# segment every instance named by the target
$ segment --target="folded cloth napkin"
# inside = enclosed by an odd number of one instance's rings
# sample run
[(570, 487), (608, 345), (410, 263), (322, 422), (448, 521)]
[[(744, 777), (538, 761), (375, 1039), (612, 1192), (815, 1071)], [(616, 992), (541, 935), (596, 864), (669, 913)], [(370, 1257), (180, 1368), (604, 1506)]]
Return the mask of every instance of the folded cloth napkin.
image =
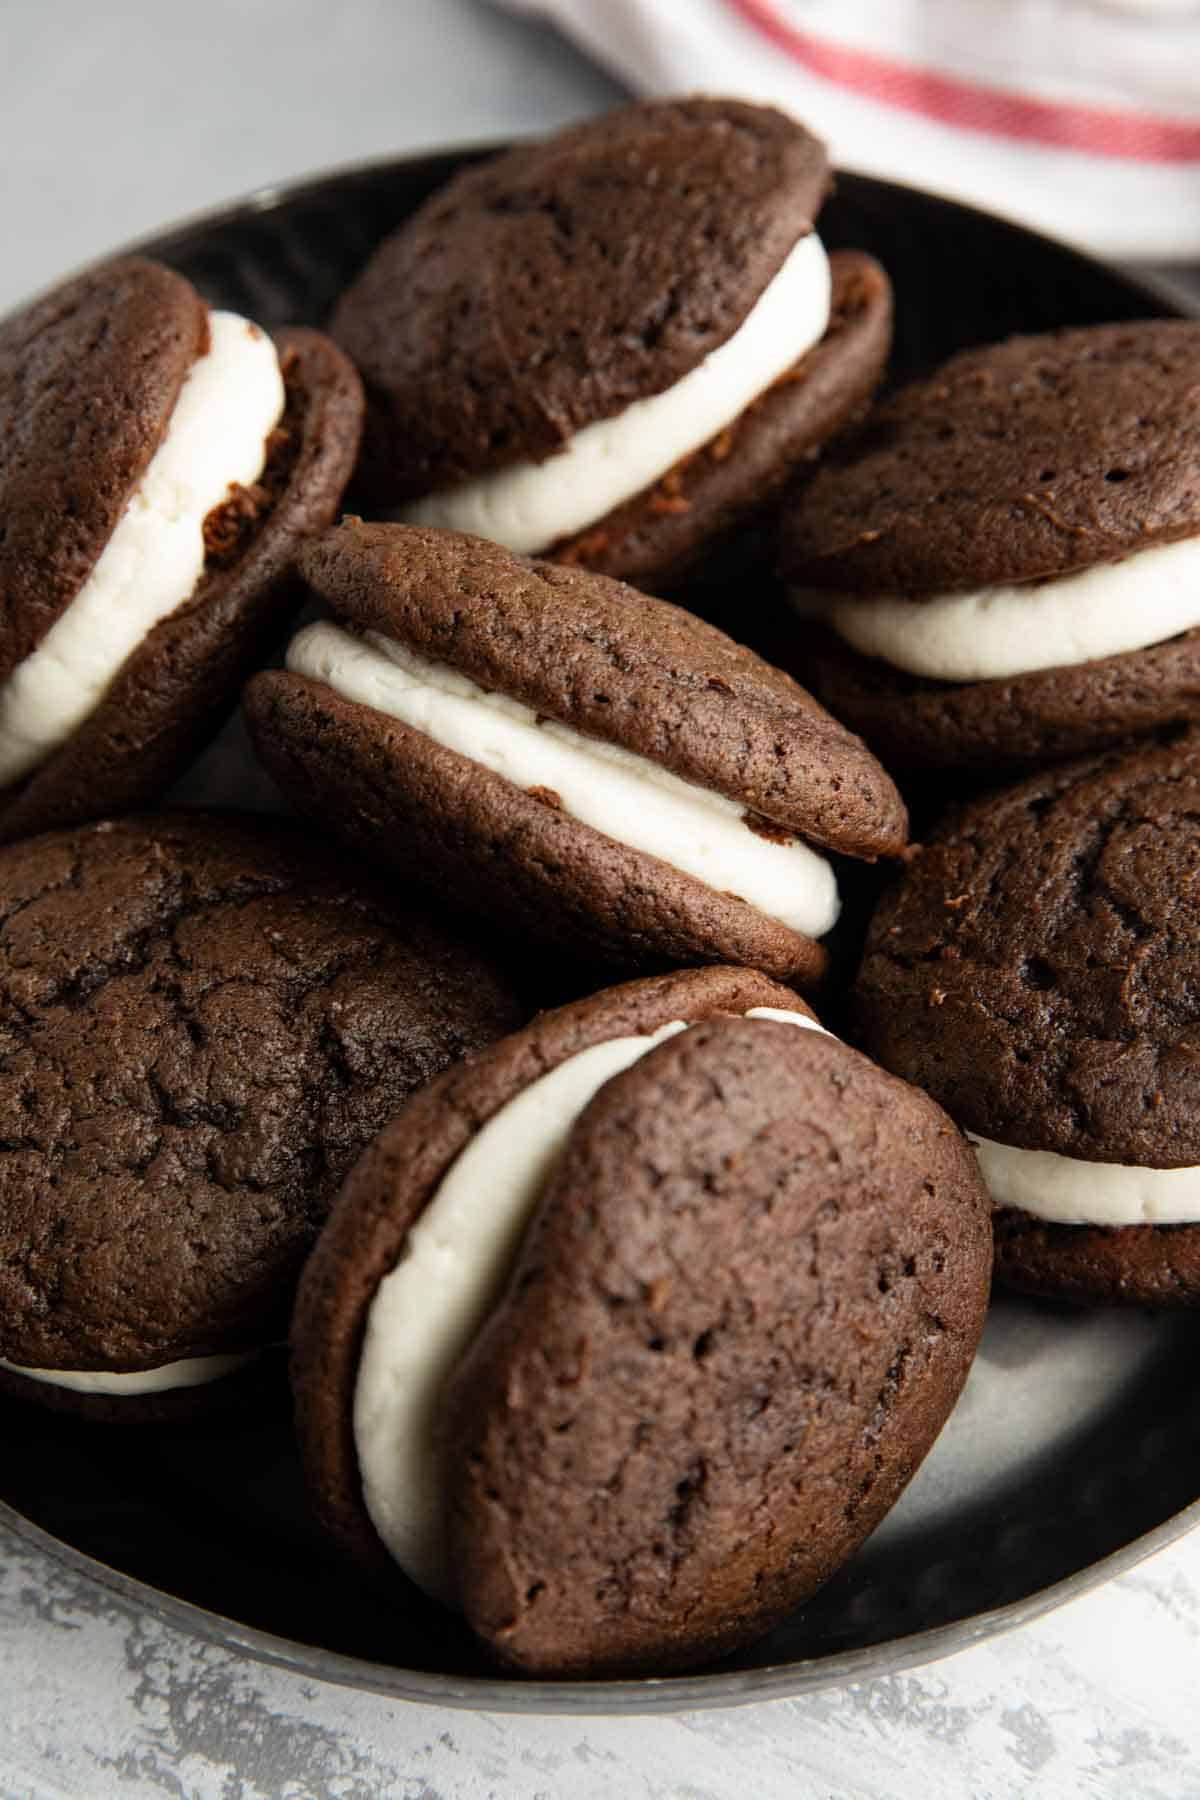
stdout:
[(1200, 256), (1200, 0), (501, 0), (513, 10), (544, 15), (640, 93), (708, 90), (774, 102), (797, 115), (826, 140), (839, 164), (971, 201), (1109, 256), (1183, 262)]

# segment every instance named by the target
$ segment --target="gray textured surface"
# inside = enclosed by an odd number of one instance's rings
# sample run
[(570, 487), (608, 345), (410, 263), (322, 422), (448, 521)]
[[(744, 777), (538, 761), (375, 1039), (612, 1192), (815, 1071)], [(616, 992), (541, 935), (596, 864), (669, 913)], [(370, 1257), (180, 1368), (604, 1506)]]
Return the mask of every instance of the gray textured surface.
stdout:
[[(1195, 1534), (1114, 1583), (1033, 1626), (924, 1670), (794, 1701), (658, 1720), (523, 1719), (417, 1707), (309, 1682), (200, 1643), (105, 1595), (14, 1540), (0, 1537), (0, 1796), (196, 1800), (362, 1800), (385, 1794), (407, 1800), (559, 1797), (700, 1800), (736, 1795), (999, 1800), (1028, 1793), (1200, 1800), (1200, 1534)], [(69, 0), (5, 0), (0, 7), (0, 146), (5, 170), (0, 308), (110, 245), (265, 183), (403, 148), (529, 130), (603, 103), (611, 89), (561, 46), (468, 0), (261, 1), (252, 9), (217, 0), (202, 9), (142, 0), (99, 8)]]
[(385, 1794), (411, 1800), (643, 1797), (647, 1800), (712, 1800), (731, 1795), (947, 1799), (1073, 1794), (1171, 1800), (1200, 1794), (1195, 1691), (1200, 1655), (1200, 1563), (1193, 1541), (1013, 1637), (969, 1650), (938, 1666), (801, 1700), (658, 1720), (528, 1720), (394, 1704), (264, 1669), (175, 1634), (18, 1552), (0, 1574), (0, 1766), (4, 1795), (114, 1796), (126, 1800), (192, 1795), (213, 1800), (298, 1800), (307, 1794), (361, 1800)]
[(607, 103), (617, 90), (548, 30), (509, 18), (478, 0), (209, 0), (201, 5), (149, 0), (3, 0), (0, 4), (0, 146), (3, 150), (4, 255), (0, 262), (0, 312), (75, 265), (154, 228), (272, 183), (417, 146), (497, 138), (554, 124)]

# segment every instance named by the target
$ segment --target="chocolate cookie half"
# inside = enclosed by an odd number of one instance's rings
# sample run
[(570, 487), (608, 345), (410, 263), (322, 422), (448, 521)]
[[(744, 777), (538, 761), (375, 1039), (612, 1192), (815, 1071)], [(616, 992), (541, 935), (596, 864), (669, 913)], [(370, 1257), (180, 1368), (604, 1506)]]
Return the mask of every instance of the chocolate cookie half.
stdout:
[(141, 1419), (192, 1406), (283, 1336), (295, 1278), (341, 1178), (374, 1133), (420, 1083), (515, 1025), (522, 1012), (489, 959), (427, 916), (321, 853), (297, 826), (229, 815), (178, 814), (104, 822), (11, 845), (0, 854), (0, 1388), (46, 1404), (116, 1419)]
[(130, 257), (85, 273), (0, 324), (0, 840), (140, 805), (171, 783), (233, 703), (241, 680), (266, 654), (293, 606), (292, 562), (300, 540), (331, 523), (357, 453), (362, 417), (361, 382), (343, 354), (322, 334), (296, 328), (271, 338), (243, 318), (210, 310), (186, 281), (162, 266)]
[(886, 1512), (936, 1436), (964, 1380), (984, 1318), (991, 1265), (987, 1201), (967, 1145), (937, 1107), (823, 1032), (795, 997), (752, 972), (710, 968), (629, 984), (556, 1011), (429, 1085), (378, 1138), (351, 1173), (302, 1279), (293, 1326), (293, 1371), (301, 1442), (317, 1511), (345, 1549), (382, 1577), (395, 1560), (425, 1591), (460, 1609), (494, 1655), (528, 1673), (593, 1675), (682, 1668), (729, 1651), (776, 1624), (835, 1570)]
[(1062, 331), (965, 352), (886, 402), (859, 436), (789, 502), (782, 519), (780, 561), (806, 622), (797, 629), (797, 658), (815, 692), (890, 762), (990, 770), (1042, 764), (1108, 746), (1200, 715), (1200, 428), (1193, 399), (1200, 379), (1200, 323), (1163, 320)]
[(380, 247), (332, 315), (331, 330), (365, 376), (370, 404), (361, 479), (370, 504), (408, 521), (472, 532), (526, 553), (546, 553), (652, 587), (676, 576), (710, 542), (772, 499), (791, 470), (863, 411), (881, 375), (890, 342), (891, 297), (886, 275), (870, 257), (846, 251), (827, 259), (812, 226), (830, 182), (824, 147), (779, 111), (724, 98), (642, 101), (462, 172)]
[(996, 1203), (997, 1273), (1014, 1285), (1045, 1294), (1163, 1306), (1200, 1304), (1200, 831), (1200, 735), (1190, 733), (1177, 743), (1067, 765), (965, 808), (919, 848), (872, 923), (854, 1000), (866, 1047), (886, 1066), (927, 1089), (976, 1141), (981, 1166)]
[(305, 629), (288, 650), (288, 673), (261, 673), (247, 688), (245, 704), (255, 746), (292, 801), (368, 852), (526, 936), (630, 969), (721, 959), (811, 981), (826, 959), (818, 942), (838, 915), (837, 885), (824, 848), (870, 859), (902, 850), (907, 820), (893, 784), (868, 752), (789, 678), (688, 613), (593, 573), (517, 558), (494, 544), (440, 530), (348, 521), (307, 548), (300, 561), (305, 578), (338, 620)]

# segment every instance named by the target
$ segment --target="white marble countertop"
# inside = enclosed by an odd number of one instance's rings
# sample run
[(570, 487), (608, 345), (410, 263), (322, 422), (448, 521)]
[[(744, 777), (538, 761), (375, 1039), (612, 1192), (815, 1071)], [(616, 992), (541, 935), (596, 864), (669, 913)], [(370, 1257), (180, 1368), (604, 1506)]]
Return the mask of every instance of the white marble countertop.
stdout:
[[(146, 1616), (0, 1532), (0, 1796), (141, 1800), (166, 1795), (208, 1800), (364, 1800), (383, 1794), (426, 1800), (579, 1796), (701, 1800), (733, 1794), (950, 1800), (1038, 1794), (1200, 1800), (1200, 1532), (1179, 1541), (1115, 1581), (1034, 1624), (923, 1669), (790, 1701), (656, 1719), (532, 1719), (422, 1707), (315, 1683), (200, 1642)], [(257, 187), (366, 157), (542, 127), (606, 103), (613, 88), (544, 31), (500, 17), (475, 0), (259, 0), (253, 7), (216, 0), (201, 8), (150, 0), (5, 0), (0, 9), (0, 144), (5, 172), (0, 311), (80, 262), (126, 240)]]
[(1030, 1626), (926, 1668), (793, 1700), (652, 1719), (525, 1718), (397, 1703), (264, 1667), (175, 1632), (9, 1543), (0, 1576), (0, 1793), (7, 1797), (113, 1800), (308, 1800), (371, 1800), (385, 1795), (407, 1800), (645, 1800), (797, 1800), (1016, 1800), (1029, 1794), (1128, 1800), (1188, 1800), (1200, 1795), (1200, 1730), (1196, 1702), (1200, 1649), (1200, 1534), (1194, 1534), (1121, 1578)]

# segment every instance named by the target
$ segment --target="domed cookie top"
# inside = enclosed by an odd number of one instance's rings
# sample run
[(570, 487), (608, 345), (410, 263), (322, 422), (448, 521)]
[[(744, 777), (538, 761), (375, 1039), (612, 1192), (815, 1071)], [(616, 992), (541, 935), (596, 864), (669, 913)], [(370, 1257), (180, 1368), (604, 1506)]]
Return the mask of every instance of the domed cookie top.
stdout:
[[(1153, 1302), (1200, 1302), (1200, 837), (1200, 740), (1194, 732), (1176, 743), (1066, 766), (965, 808), (921, 846), (873, 920), (854, 999), (866, 1047), (887, 1066), (924, 1087), (980, 1141), (984, 1171), (998, 1201), (1019, 1208), (1032, 1232), (1056, 1239), (1072, 1275), (1045, 1278), (1046, 1290)], [(1093, 1237), (1112, 1252), (1098, 1257)]]
[(287, 615), (290, 561), (300, 537), (329, 523), (357, 452), (362, 391), (354, 370), (329, 341), (308, 330), (281, 333), (275, 343), (246, 319), (208, 309), (183, 278), (141, 258), (127, 258), (89, 271), (0, 324), (0, 837), (8, 838), (144, 801), (181, 771)]
[(488, 959), (428, 917), (327, 858), (292, 824), (230, 815), (166, 814), (48, 834), (0, 852), (0, 1133), (8, 1148), (0, 1163), (0, 1375), (37, 1397), (129, 1415), (146, 1395), (216, 1373), (278, 1339), (299, 1265), (346, 1168), (413, 1087), (514, 1024), (521, 1012)]
[(963, 353), (883, 406), (856, 440), (793, 499), (781, 528), (781, 564), (807, 614), (817, 606), (846, 648), (815, 643), (815, 689), (887, 754), (910, 760), (995, 766), (1053, 760), (1195, 715), (1200, 684), (1200, 603), (1200, 431), (1191, 397), (1200, 379), (1200, 323), (1160, 320), (1060, 332)]
[[(374, 506), (405, 508), (402, 517), (488, 535), (516, 550), (539, 553), (560, 542), (570, 558), (628, 577), (660, 575), (773, 491), (791, 466), (862, 408), (881, 371), (890, 332), (890, 294), (882, 270), (862, 256), (839, 259), (832, 307), (830, 267), (811, 229), (829, 182), (823, 146), (779, 111), (729, 100), (696, 98), (638, 103), (464, 171), (384, 243), (336, 308), (330, 329), (365, 374), (370, 404), (362, 476)], [(720, 456), (694, 456), (710, 439), (723, 442)], [(768, 389), (759, 417), (740, 417)], [(661, 493), (657, 482), (690, 457)]]
[[(299, 1428), (312, 1488), (324, 1520), (368, 1568), (386, 1569), (385, 1548), (429, 1591), (460, 1607), (495, 1655), (529, 1672), (596, 1674), (688, 1667), (766, 1631), (826, 1578), (879, 1521), (936, 1435), (962, 1383), (983, 1320), (990, 1260), (986, 1200), (965, 1144), (938, 1109), (817, 1029), (786, 994), (754, 974), (709, 968), (617, 989), (553, 1013), (425, 1090), (376, 1142), (349, 1178), (302, 1282), (292, 1334)], [(437, 1238), (447, 1287), (427, 1309), (411, 1295), (431, 1281), (427, 1244)], [(471, 1195), (490, 1221), (488, 1234), (473, 1233), (462, 1209)]]
[(895, 789), (874, 759), (786, 676), (696, 617), (601, 576), (514, 557), (493, 544), (444, 532), (347, 521), (305, 555), (306, 577), (339, 618), (301, 633), (289, 652), (289, 674), (262, 674), (246, 692), (256, 745), (293, 798), (378, 855), (391, 857), (514, 926), (628, 966), (714, 958), (813, 976), (824, 961), (812, 939), (831, 928), (838, 904), (831, 870), (810, 844), (869, 857), (902, 849), (906, 819)]
[(829, 182), (824, 148), (809, 133), (777, 111), (731, 100), (649, 101), (595, 118), (466, 170), (430, 199), (376, 254), (332, 315), (332, 332), (362, 370), (371, 389), (388, 395), (395, 434), (408, 440), (407, 469), (393, 488), (416, 495), (504, 464), (514, 453), (546, 457), (578, 429), (672, 384), (732, 334), (799, 238), (809, 234)]
[(1043, 580), (1200, 532), (1200, 424), (1190, 394), (1200, 374), (1200, 321), (1154, 320), (1020, 337), (956, 355), (932, 376), (909, 385), (883, 404), (855, 440), (814, 476), (780, 526), (784, 572), (816, 588), (863, 594), (892, 593), (919, 598), (1001, 584)]

